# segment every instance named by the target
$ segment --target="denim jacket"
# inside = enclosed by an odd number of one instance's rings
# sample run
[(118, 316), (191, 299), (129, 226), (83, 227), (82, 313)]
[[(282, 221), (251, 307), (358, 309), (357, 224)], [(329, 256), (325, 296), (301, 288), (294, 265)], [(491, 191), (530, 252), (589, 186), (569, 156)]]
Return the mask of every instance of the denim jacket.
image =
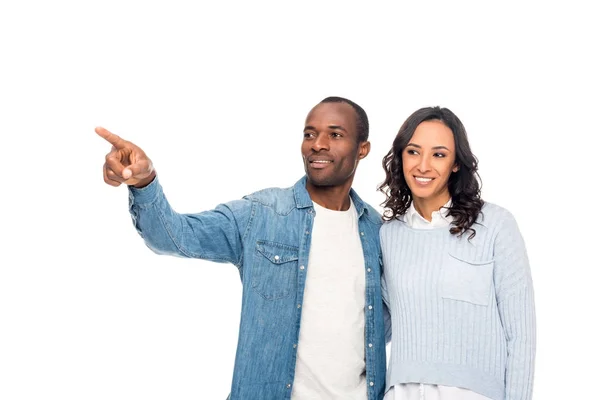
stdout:
[[(304, 291), (315, 210), (306, 188), (306, 177), (302, 177), (293, 187), (284, 189), (276, 188), (266, 189), (228, 203), (218, 205), (215, 209), (195, 214), (178, 214), (169, 205), (157, 179), (143, 189), (129, 188), (130, 212), (134, 225), (148, 247), (156, 253), (195, 258), (234, 264), (238, 268), (243, 286), (240, 326), (230, 400), (275, 400), (290, 399), (293, 385)], [(356, 207), (365, 262), (365, 351), (368, 400), (381, 400), (383, 396), (386, 366), (384, 320), (380, 278), (382, 273), (379, 237), (381, 216), (352, 190), (350, 195)]]

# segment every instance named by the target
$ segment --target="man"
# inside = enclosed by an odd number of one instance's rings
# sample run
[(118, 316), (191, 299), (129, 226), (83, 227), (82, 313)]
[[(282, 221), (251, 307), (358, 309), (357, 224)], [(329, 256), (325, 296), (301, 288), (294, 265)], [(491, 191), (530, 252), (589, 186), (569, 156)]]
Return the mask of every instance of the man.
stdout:
[(381, 261), (379, 240), (380, 216), (374, 209), (362, 201), (351, 188), (357, 165), (370, 151), (368, 118), (363, 109), (352, 101), (337, 97), (328, 97), (315, 106), (307, 115), (301, 149), (306, 175), (292, 187), (266, 189), (198, 214), (179, 214), (172, 210), (163, 193), (151, 161), (139, 147), (99, 127), (95, 131), (114, 146), (104, 164), (104, 181), (113, 187), (125, 183), (129, 186), (131, 215), (135, 226), (149, 248), (158, 253), (232, 263), (238, 267), (243, 285), (241, 320), (231, 393), (231, 400), (329, 399), (360, 400), (381, 400), (385, 382), (385, 362), (384, 313), (380, 287)]

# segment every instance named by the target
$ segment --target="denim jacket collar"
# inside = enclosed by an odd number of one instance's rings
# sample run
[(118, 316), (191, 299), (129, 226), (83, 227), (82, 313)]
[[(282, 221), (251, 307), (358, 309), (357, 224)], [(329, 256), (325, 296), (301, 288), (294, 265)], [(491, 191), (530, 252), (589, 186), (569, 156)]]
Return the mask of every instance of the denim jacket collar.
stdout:
[[(293, 189), (295, 202), (296, 202), (296, 207), (300, 209), (303, 208), (313, 207), (313, 202), (306, 188), (307, 176), (305, 175), (294, 185)], [(369, 211), (365, 204), (362, 200), (356, 193), (353, 188), (350, 191), (350, 196), (356, 208), (359, 218), (365, 213)]]

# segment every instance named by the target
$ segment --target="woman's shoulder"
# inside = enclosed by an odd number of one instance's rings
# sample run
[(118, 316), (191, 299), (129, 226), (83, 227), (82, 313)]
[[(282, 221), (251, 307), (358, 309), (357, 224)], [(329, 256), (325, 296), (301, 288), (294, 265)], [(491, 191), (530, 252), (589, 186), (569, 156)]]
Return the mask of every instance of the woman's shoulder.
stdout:
[(477, 224), (485, 226), (489, 228), (502, 226), (507, 222), (512, 225), (516, 221), (513, 215), (508, 209), (496, 204), (491, 202), (485, 201), (482, 207), (481, 211), (477, 220)]
[(392, 231), (404, 228), (406, 224), (403, 219), (403, 216), (401, 216), (402, 220), (395, 218), (391, 220), (385, 220), (382, 225), (381, 228), (380, 232), (382, 233), (386, 233)]
[(390, 220), (385, 220), (383, 223), (382, 227), (397, 227), (403, 225), (405, 225), (404, 219), (404, 215), (403, 215), (396, 218), (394, 218)]

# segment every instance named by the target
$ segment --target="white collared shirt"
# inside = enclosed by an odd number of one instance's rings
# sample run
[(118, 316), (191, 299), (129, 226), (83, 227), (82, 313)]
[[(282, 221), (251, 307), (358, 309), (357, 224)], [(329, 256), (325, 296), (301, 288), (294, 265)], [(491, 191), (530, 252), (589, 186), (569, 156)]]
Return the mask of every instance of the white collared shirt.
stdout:
[(447, 214), (452, 202), (451, 198), (447, 203), (442, 206), (440, 210), (432, 212), (431, 218), (431, 222), (427, 220), (422, 216), (419, 213), (414, 206), (414, 202), (412, 202), (404, 215), (404, 221), (411, 227), (417, 229), (431, 229), (440, 227), (449, 226), (453, 219)]
[[(467, 389), (440, 385), (419, 383), (404, 383), (393, 386), (385, 395), (384, 400), (487, 400), (491, 399)], [(451, 199), (437, 211), (434, 211), (431, 216), (431, 221), (426, 220), (415, 208), (413, 201), (404, 215), (404, 222), (410, 227), (416, 229), (432, 229), (444, 227), (449, 227), (453, 219), (448, 215), (448, 211), (452, 203)]]

